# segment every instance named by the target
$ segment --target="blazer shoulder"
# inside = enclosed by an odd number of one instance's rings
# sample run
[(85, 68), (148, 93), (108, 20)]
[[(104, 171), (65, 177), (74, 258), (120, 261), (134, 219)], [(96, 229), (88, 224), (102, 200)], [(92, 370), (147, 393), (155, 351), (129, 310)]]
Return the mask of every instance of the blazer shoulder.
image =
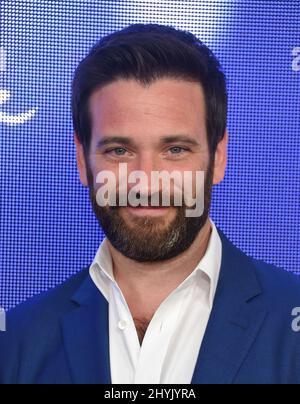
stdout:
[(52, 347), (59, 335), (59, 318), (72, 307), (71, 297), (80, 287), (88, 276), (88, 269), (84, 269), (71, 277), (60, 285), (29, 299), (7, 313), (6, 332), (0, 332), (0, 384), (12, 384), (17, 383), (21, 359), (24, 353), (24, 349), (30, 351), (30, 356), (34, 362), (33, 354), (38, 352), (38, 346), (46, 352)]
[(7, 312), (7, 333), (3, 334), (11, 334), (10, 330), (15, 333), (22, 334), (22, 329), (28, 329), (38, 320), (40, 326), (47, 321), (48, 322), (67, 311), (71, 307), (71, 302), (70, 300), (72, 296), (88, 276), (88, 269), (87, 267), (69, 278), (61, 284), (45, 292), (43, 292), (31, 298)]
[[(243, 277), (243, 282), (247, 284), (253, 279), (252, 275), (255, 275), (255, 283), (258, 283), (259, 287), (267, 300), (271, 301), (274, 304), (282, 302), (294, 303), (297, 302), (300, 307), (300, 276), (272, 264), (268, 264), (262, 260), (256, 259), (252, 257), (236, 246), (222, 230), (218, 228), (219, 233), (222, 241), (223, 251), (222, 259), (229, 268), (234, 268), (237, 270), (230, 272), (235, 276)], [(246, 280), (246, 274), (248, 274), (248, 279)], [(240, 270), (244, 267), (244, 271)]]
[(285, 302), (289, 304), (295, 304), (300, 306), (300, 276), (274, 265), (265, 263), (263, 260), (252, 259), (257, 276), (261, 285), (266, 296), (270, 298), (274, 304), (281, 304)]

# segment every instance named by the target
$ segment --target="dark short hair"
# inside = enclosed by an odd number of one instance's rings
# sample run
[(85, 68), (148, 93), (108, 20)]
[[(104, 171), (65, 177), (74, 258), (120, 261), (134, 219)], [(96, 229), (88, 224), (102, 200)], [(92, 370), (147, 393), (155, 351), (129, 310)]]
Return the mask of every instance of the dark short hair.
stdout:
[(158, 79), (168, 77), (200, 83), (204, 91), (206, 114), (206, 127), (210, 152), (213, 157), (218, 144), (222, 139), (225, 133), (227, 117), (227, 96), (225, 76), (219, 62), (210, 49), (192, 34), (169, 26), (154, 24), (134, 24), (104, 37), (92, 47), (87, 57), (81, 61), (75, 72), (72, 89), (72, 109), (74, 129), (86, 153), (88, 153), (91, 139), (91, 121), (89, 111), (89, 99), (94, 91), (119, 79), (133, 79), (146, 86)]

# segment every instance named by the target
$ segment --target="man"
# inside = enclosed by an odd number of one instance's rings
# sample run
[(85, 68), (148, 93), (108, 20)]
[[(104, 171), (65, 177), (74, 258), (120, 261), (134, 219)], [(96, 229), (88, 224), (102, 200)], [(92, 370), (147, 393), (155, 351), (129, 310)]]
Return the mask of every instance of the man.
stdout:
[[(78, 168), (82, 184), (88, 188), (94, 212), (106, 236), (91, 266), (74, 276), (62, 285), (23, 304), (8, 315), (7, 331), (0, 336), (0, 383), (194, 383), (300, 383), (300, 335), (292, 326), (292, 310), (300, 304), (300, 284), (297, 277), (247, 256), (235, 247), (209, 217), (212, 186), (221, 182), (225, 175), (228, 137), (226, 129), (227, 101), (225, 79), (218, 61), (209, 49), (191, 34), (168, 27), (150, 24), (132, 26), (103, 38), (80, 64), (74, 77), (72, 105)], [(163, 187), (156, 188), (160, 204), (151, 204), (154, 191), (150, 182), (145, 181), (136, 194), (149, 204), (121, 205), (120, 200), (134, 189), (127, 175), (139, 170), (149, 179), (154, 171), (170, 173), (175, 170), (182, 174), (189, 172), (205, 172), (203, 209), (199, 216), (187, 216), (188, 204), (186, 198), (180, 207), (175, 204), (176, 185), (172, 189), (169, 206), (162, 205)], [(99, 174), (104, 172), (112, 173), (116, 179), (117, 204), (101, 204)], [(192, 182), (192, 195), (198, 195), (196, 181)], [(128, 171), (126, 175), (120, 169), (121, 163)]]

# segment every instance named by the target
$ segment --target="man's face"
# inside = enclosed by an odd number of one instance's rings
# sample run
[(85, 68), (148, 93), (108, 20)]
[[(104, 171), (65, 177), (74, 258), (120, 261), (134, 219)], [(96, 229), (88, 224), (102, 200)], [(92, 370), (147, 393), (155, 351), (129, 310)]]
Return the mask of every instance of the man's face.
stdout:
[[(158, 80), (149, 86), (144, 87), (134, 80), (122, 80), (116, 81), (94, 92), (90, 99), (90, 111), (92, 132), (89, 154), (84, 160), (82, 146), (77, 142), (77, 158), (82, 183), (89, 187), (91, 202), (97, 218), (111, 244), (124, 255), (134, 260), (142, 262), (151, 262), (173, 258), (189, 248), (208, 219), (212, 187), (213, 183), (219, 182), (224, 174), (225, 164), (217, 164), (210, 157), (206, 132), (204, 95), (200, 84), (168, 78)], [(170, 206), (155, 208), (140, 208), (112, 206), (100, 207), (95, 198), (100, 185), (96, 183), (96, 176), (105, 169), (115, 174), (118, 194), (124, 185), (124, 178), (119, 177), (119, 163), (126, 163), (128, 173), (139, 170), (145, 173), (149, 181), (142, 189), (142, 193), (151, 202), (151, 175), (153, 171), (181, 172), (183, 178), (185, 172), (205, 171), (204, 204), (203, 214), (198, 217), (186, 217), (186, 207), (183, 199), (183, 206), (176, 206), (172, 197)], [(196, 184), (193, 180), (193, 196), (196, 191)], [(128, 192), (134, 185), (127, 183)], [(176, 192), (171, 187), (171, 196)], [(161, 187), (158, 192), (162, 198)]]

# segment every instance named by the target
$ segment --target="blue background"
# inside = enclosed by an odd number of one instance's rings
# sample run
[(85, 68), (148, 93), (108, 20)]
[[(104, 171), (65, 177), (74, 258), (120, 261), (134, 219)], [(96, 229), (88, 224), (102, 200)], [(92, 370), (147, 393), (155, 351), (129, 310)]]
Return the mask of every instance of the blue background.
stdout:
[(24, 124), (10, 125), (0, 122), (0, 155), (1, 163), (0, 306), (7, 309), (35, 294), (61, 282), (72, 274), (89, 265), (103, 237), (91, 210), (87, 192), (79, 182), (76, 167), (71, 118), (70, 101), (72, 75), (78, 63), (100, 37), (134, 22), (164, 23), (192, 31), (210, 47), (220, 59), (228, 79), (229, 101), (229, 114), (228, 125), (230, 134), (229, 157), (226, 180), (214, 188), (212, 218), (234, 243), (249, 255), (300, 274), (300, 213), (299, 209), (300, 171), (300, 70), (293, 68), (293, 49), (300, 46), (300, 1), (160, 1), (0, 1), (0, 47), (6, 51), (5, 70), (0, 72), (0, 89), (11, 92), (11, 99), (0, 105), (0, 112), (15, 115), (37, 108), (35, 116)]

